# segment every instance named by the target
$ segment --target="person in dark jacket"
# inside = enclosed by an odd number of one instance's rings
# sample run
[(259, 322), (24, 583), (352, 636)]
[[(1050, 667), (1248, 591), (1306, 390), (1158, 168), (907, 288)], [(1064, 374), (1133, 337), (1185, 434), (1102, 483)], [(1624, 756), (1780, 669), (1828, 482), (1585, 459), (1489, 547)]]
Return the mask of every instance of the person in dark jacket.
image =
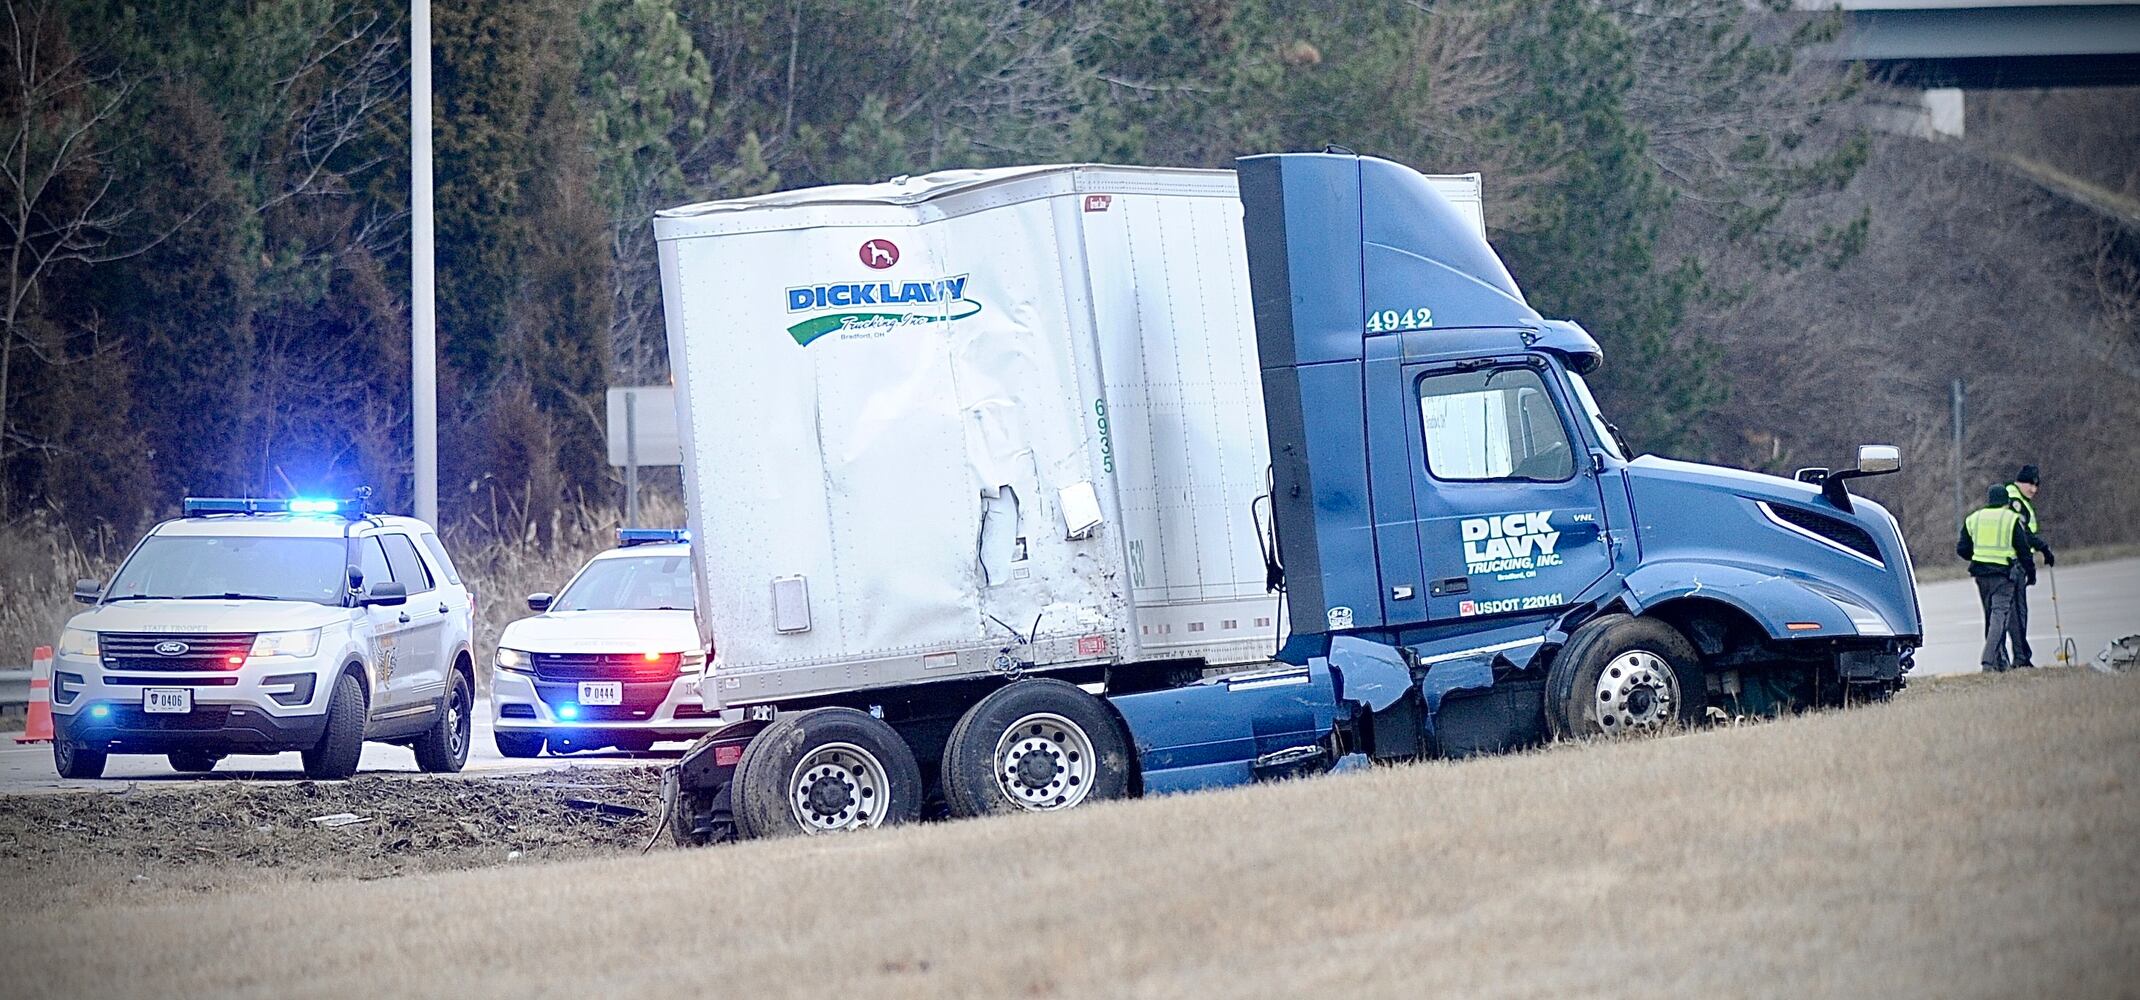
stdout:
[[(1969, 561), (1969, 571), (1977, 587), (1986, 622), (1980, 665), (1985, 672), (2004, 672), (2027, 647), (2015, 617), (2015, 594), (2024, 578), (2034, 540), (2023, 516), (2011, 507), (2005, 483), (1990, 487), (1985, 506), (1971, 513), (1963, 522), (1956, 549), (1958, 556)], [(2010, 660), (2007, 648), (2010, 639), (2018, 656)]]
[[(2037, 466), (2031, 464), (2022, 466), (2012, 482), (2006, 484), (2009, 506), (2021, 515), (2030, 537), (2032, 552), (2041, 552), (2045, 567), (2055, 566), (2055, 556), (2042, 539), (2033, 501), (2040, 487), (2040, 474)], [(2028, 588), (2036, 584), (2036, 573), (2031, 551), (2023, 550), (2025, 574), (2014, 590), (2015, 641), (2014, 665), (2018, 667), (2033, 667), (2032, 650), (2026, 638), (2029, 621)]]

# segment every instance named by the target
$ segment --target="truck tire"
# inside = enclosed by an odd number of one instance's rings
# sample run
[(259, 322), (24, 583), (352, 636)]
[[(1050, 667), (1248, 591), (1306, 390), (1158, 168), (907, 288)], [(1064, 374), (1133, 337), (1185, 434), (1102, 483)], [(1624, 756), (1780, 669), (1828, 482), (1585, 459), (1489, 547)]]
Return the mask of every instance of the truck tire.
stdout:
[(1072, 808), (1087, 801), (1121, 798), (1129, 788), (1130, 755), (1127, 738), (1106, 706), (1099, 699), (1072, 684), (1057, 679), (1025, 679), (1003, 686), (971, 707), (954, 727), (946, 743), (941, 770), (944, 796), (952, 816), (967, 817), (1022, 811), (1052, 811)]
[(910, 748), (891, 726), (865, 713), (847, 708), (825, 708), (779, 717), (746, 746), (731, 783), (737, 833), (744, 839), (836, 832), (909, 822), (919, 819), (922, 789), (918, 765)]
[(470, 682), (458, 669), (451, 672), (449, 689), (433, 724), (411, 744), (420, 770), (431, 773), (457, 773), (463, 768), (469, 754), (474, 704)]
[(493, 741), (500, 754), (508, 758), (531, 758), (539, 756), (544, 748), (545, 738), (542, 733), (522, 733), (493, 729)]
[(173, 770), (189, 773), (205, 773), (213, 770), (224, 755), (198, 750), (180, 750), (167, 753), (167, 759)]
[(92, 779), (102, 777), (108, 760), (108, 751), (101, 747), (92, 747), (84, 744), (55, 738), (52, 744), (55, 769), (59, 777), (71, 779)]
[(368, 713), (367, 696), (362, 685), (353, 674), (343, 673), (336, 681), (330, 699), (325, 730), (316, 746), (301, 751), (304, 773), (310, 778), (326, 780), (345, 779), (355, 774), (361, 756)]
[(1554, 660), (1548, 672), (1545, 709), (1549, 730), (1558, 739), (1614, 738), (1647, 735), (1699, 721), (1706, 704), (1706, 690), (1698, 654), (1682, 634), (1662, 620), (1615, 614), (1597, 618), (1578, 629)]

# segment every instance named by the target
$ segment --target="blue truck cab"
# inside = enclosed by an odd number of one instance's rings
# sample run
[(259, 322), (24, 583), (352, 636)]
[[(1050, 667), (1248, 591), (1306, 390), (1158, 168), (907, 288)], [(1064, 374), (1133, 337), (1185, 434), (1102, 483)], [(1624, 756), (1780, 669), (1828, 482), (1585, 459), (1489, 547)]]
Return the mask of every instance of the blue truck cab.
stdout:
[(665, 779), (679, 842), (852, 828), (917, 817), (937, 801), (952, 815), (1065, 808), (1094, 798), (1193, 790), (1389, 761), (1504, 751), (1556, 738), (1628, 737), (1730, 717), (1772, 715), (1885, 698), (1900, 688), (1922, 633), (1910, 561), (1896, 521), (1882, 506), (1848, 492), (1849, 479), (1897, 471), (1896, 449), (1869, 444), (1854, 467), (1797, 480), (1631, 454), (1585, 382), (1605, 361), (1597, 341), (1575, 323), (1540, 316), (1473, 224), (1413, 169), (1373, 157), (1331, 152), (1246, 156), (1236, 166), (1270, 458), (1268, 582), (1282, 597), (1283, 634), (1268, 668), (1214, 673), (1192, 663), (1126, 664), (1081, 674), (1026, 663), (987, 683), (886, 688), (769, 709), (706, 738)]
[[(1324, 153), (1251, 156), (1238, 164), (1273, 459), (1274, 511), (1292, 634), (1279, 658), (1303, 664), (1331, 656), (1333, 641), (1349, 636), (1395, 652), (1420, 674), (1428, 725), (1445, 753), (1501, 747), (1543, 734), (1594, 735), (1625, 725), (1699, 720), (1711, 706), (1733, 715), (1839, 702), (1851, 692), (1880, 697), (1896, 688), (1922, 633), (1907, 552), (1893, 516), (1844, 489), (1847, 479), (1896, 469), (1893, 449), (1867, 447), (1861, 466), (1812, 483), (1629, 454), (1583, 379), (1603, 364), (1598, 343), (1576, 324), (1540, 317), (1494, 253), (1410, 168), (1370, 157)], [(1663, 656), (1673, 676), (1651, 671), (1644, 686), (1616, 689), (1608, 657), (1602, 683), (1571, 662), (1643, 634), (1694, 658)], [(1670, 695), (1675, 712), (1657, 715), (1657, 695)]]

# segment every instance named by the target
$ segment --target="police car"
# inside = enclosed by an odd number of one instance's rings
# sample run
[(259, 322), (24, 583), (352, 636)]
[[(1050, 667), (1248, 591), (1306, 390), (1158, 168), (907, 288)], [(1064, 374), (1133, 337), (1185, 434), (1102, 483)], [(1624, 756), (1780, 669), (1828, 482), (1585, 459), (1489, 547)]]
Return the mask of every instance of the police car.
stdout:
[(187, 498), (182, 517), (151, 528), (110, 581), (80, 580), (73, 597), (93, 607), (69, 620), (57, 649), (52, 696), (54, 765), (63, 778), (99, 777), (111, 753), (162, 754), (179, 771), (209, 771), (226, 755), (299, 751), (307, 776), (340, 779), (355, 773), (365, 740), (409, 745), (424, 771), (457, 772), (467, 760), (474, 703), (472, 600), (432, 527), (412, 518), (369, 514), (362, 496), (348, 501)]
[(499, 637), (491, 688), (496, 746), (507, 757), (534, 757), (547, 747), (554, 752), (614, 747), (630, 751), (646, 751), (657, 741), (694, 739), (716, 726), (718, 719), (701, 708), (697, 685), (705, 660), (696, 625), (687, 533), (679, 529), (622, 529), (619, 548), (595, 556), (558, 594), (530, 594), (527, 605), (537, 615), (510, 623)]

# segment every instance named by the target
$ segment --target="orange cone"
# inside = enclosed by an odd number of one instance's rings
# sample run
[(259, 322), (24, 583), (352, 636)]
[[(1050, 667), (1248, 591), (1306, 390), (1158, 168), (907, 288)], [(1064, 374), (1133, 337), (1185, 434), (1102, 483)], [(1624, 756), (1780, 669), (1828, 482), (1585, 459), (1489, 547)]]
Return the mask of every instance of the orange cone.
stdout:
[(26, 731), (15, 739), (17, 743), (50, 742), (54, 736), (54, 728), (50, 705), (53, 664), (53, 650), (49, 647), (38, 647), (34, 650)]

